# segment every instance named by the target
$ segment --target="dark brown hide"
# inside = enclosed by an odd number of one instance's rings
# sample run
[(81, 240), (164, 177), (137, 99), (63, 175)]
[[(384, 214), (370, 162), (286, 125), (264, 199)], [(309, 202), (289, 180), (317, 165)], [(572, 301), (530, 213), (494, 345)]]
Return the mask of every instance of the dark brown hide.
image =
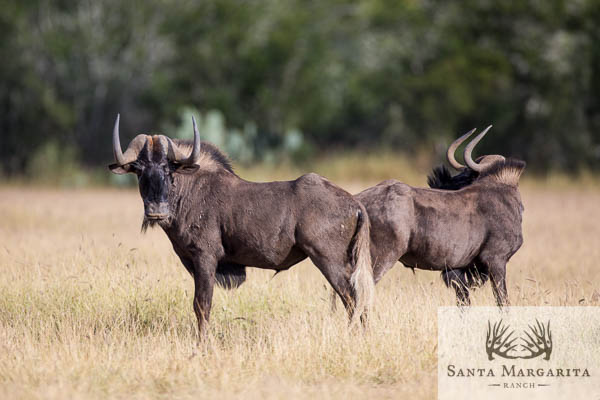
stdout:
[[(235, 174), (224, 156), (213, 146), (202, 142), (199, 156), (194, 165), (181, 165), (168, 154), (191, 153), (191, 143), (159, 136), (148, 137), (136, 160), (126, 165), (111, 165), (113, 172), (133, 172), (137, 174), (146, 211), (144, 225), (149, 226), (157, 224), (166, 232), (177, 254), (195, 281), (194, 309), (197, 315), (199, 332), (205, 331), (209, 317), (215, 280), (228, 287), (239, 286), (245, 277), (245, 265), (279, 271), (284, 270), (309, 257), (320, 270), (341, 298), (351, 318), (360, 316), (363, 321), (374, 290), (369, 248), (369, 220), (363, 206), (350, 194), (316, 174), (307, 174), (293, 181), (260, 183), (245, 181)], [(166, 189), (166, 203), (159, 207), (153, 201), (163, 202)], [(169, 151), (170, 146), (175, 146), (177, 151)]]
[[(472, 287), (478, 279), (485, 281), (488, 274), (491, 279), (498, 305), (507, 304), (506, 277), (506, 263), (522, 244), (522, 232), (521, 227), (523, 207), (518, 189), (518, 180), (525, 166), (524, 161), (508, 159), (493, 163), (471, 183), (457, 190), (447, 190), (415, 188), (394, 180), (387, 180), (354, 196), (366, 207), (371, 223), (371, 252), (376, 283), (398, 261), (411, 268), (444, 271), (444, 280), (449, 284), (456, 281), (470, 283)], [(468, 291), (464, 286), (456, 289), (459, 302), (469, 304)], [(468, 171), (456, 181), (469, 182)], [(438, 183), (457, 183), (448, 180), (447, 173)]]

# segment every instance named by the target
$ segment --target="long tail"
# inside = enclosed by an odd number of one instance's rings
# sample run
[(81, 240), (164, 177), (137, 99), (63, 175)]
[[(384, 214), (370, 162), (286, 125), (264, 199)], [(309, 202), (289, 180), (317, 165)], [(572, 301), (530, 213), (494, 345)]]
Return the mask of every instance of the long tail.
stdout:
[(352, 241), (351, 250), (351, 262), (354, 268), (350, 281), (355, 293), (355, 304), (353, 320), (357, 317), (362, 317), (363, 313), (368, 313), (372, 306), (375, 294), (375, 286), (372, 267), (370, 249), (370, 224), (368, 215), (363, 205), (359, 203), (360, 209), (358, 216), (357, 227)]

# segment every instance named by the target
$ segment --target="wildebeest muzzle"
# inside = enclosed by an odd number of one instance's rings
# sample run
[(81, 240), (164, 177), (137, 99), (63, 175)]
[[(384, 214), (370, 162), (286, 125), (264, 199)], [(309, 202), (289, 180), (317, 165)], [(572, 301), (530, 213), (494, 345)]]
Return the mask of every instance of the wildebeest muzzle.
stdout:
[(149, 203), (144, 205), (145, 213), (145, 217), (148, 219), (157, 220), (166, 219), (169, 215), (169, 210), (168, 203), (164, 202), (157, 203)]
[(144, 171), (140, 179), (140, 190), (144, 204), (144, 210), (146, 219), (153, 220), (159, 220), (166, 219), (169, 215), (168, 190), (168, 183), (169, 177), (164, 169), (153, 166)]

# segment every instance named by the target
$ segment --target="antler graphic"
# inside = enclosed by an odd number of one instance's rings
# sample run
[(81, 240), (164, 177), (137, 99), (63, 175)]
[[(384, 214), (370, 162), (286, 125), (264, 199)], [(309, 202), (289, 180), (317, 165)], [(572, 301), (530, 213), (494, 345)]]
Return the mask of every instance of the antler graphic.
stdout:
[(521, 338), (527, 344), (521, 345), (523, 349), (529, 351), (530, 354), (520, 357), (522, 358), (529, 359), (537, 357), (545, 353), (544, 359), (549, 361), (552, 350), (552, 338), (550, 328), (550, 322), (549, 320), (546, 327), (536, 319), (536, 326), (529, 325), (529, 327), (531, 334), (525, 331), (525, 333), (529, 339)]
[(505, 338), (504, 336), (510, 326), (502, 326), (502, 320), (496, 323), (492, 327), (488, 319), (488, 326), (486, 342), (486, 350), (489, 360), (494, 360), (493, 354), (509, 359), (515, 359), (519, 356), (509, 355), (508, 352), (516, 348), (517, 344), (513, 344), (519, 337), (511, 338), (514, 333), (513, 329)]

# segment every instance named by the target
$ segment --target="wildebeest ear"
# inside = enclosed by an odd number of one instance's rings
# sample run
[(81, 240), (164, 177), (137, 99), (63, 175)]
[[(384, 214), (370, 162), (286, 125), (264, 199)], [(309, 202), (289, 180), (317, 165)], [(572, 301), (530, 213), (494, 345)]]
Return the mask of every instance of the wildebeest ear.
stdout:
[(177, 164), (175, 168), (174, 172), (184, 174), (191, 174), (195, 172), (199, 169), (200, 166), (196, 164), (188, 165), (181, 164)]
[(122, 166), (118, 164), (115, 163), (108, 166), (108, 167), (110, 171), (116, 174), (117, 174), (135, 173), (134, 172), (130, 166), (130, 164), (126, 164)]

